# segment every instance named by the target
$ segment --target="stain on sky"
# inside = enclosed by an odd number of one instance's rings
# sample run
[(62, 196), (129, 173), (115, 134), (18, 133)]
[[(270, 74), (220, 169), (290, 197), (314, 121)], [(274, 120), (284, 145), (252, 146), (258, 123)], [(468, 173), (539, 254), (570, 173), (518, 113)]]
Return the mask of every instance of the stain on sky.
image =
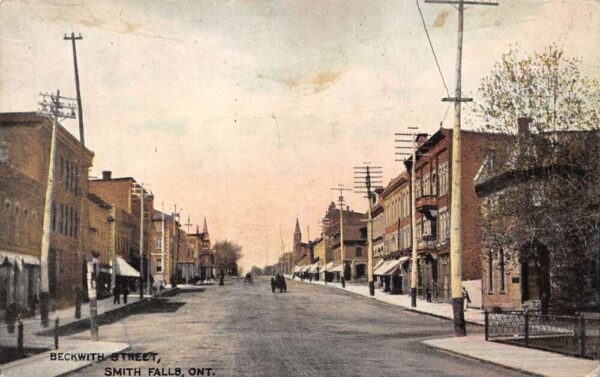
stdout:
[(443, 10), (439, 12), (433, 24), (434, 27), (438, 28), (443, 27), (447, 19), (449, 14), (447, 10)]
[(259, 74), (256, 76), (260, 79), (269, 79), (285, 86), (290, 89), (315, 93), (325, 90), (339, 80), (342, 75), (343, 71), (339, 70), (335, 71), (331, 70), (321, 70), (323, 71), (313, 72), (301, 78), (271, 75)]

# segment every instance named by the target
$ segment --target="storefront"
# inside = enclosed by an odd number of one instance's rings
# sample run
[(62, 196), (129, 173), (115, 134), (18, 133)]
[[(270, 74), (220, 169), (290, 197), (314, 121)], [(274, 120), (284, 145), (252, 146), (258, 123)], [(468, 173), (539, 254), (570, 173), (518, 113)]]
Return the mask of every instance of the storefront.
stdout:
[(40, 267), (40, 262), (38, 257), (5, 251), (0, 251), (0, 317), (13, 316), (20, 314), (23, 316), (31, 315), (37, 306), (39, 295)]

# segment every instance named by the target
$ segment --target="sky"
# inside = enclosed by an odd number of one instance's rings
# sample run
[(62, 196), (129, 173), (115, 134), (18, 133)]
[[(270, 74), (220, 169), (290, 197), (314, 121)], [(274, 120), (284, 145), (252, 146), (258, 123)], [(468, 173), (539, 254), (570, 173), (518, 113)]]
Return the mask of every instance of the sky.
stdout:
[[(171, 213), (176, 203), (186, 224), (189, 215), (192, 224), (201, 226), (206, 216), (212, 241), (229, 239), (243, 246), (242, 268), (275, 263), (282, 250), (291, 248), (295, 222), (298, 217), (305, 241), (319, 237), (322, 217), (331, 201), (339, 195), (330, 189), (343, 183), (347, 188), (353, 188), (353, 167), (367, 162), (383, 167), (385, 183), (403, 171), (403, 164), (395, 160), (394, 133), (415, 125), (430, 134), (443, 126), (452, 127), (453, 111), (440, 98), (447, 96), (427, 40), (415, 0), (313, 1), (0, 1), (0, 111), (36, 111), (39, 92), (61, 91), (64, 95), (75, 96), (71, 43), (63, 40), (63, 33), (81, 33), (83, 40), (76, 42), (87, 146), (96, 153), (91, 176), (100, 177), (103, 170), (112, 170), (114, 177), (132, 176), (155, 194), (155, 206)], [(570, 56), (581, 57), (585, 74), (600, 77), (600, 0), (499, 0), (500, 6), (470, 6), (464, 15), (463, 90), (475, 103), (465, 106), (465, 128), (477, 128), (476, 120), (469, 116), (469, 107), (477, 103), (476, 88), (501, 54), (516, 46), (527, 53), (556, 42)], [(457, 11), (452, 6), (419, 2), (444, 78), (449, 87), (455, 87)], [(348, 191), (345, 197), (351, 209), (366, 211), (366, 198)], [(68, 120), (63, 124), (77, 136), (77, 120)]]

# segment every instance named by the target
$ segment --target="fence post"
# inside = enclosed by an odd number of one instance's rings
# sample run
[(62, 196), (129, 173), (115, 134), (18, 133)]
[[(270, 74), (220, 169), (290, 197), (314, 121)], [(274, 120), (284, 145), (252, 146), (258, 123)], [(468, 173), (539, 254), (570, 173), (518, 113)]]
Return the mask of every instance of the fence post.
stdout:
[(59, 348), (59, 338), (58, 331), (59, 323), (59, 319), (57, 316), (55, 320), (54, 335), (54, 348), (57, 349)]
[(488, 341), (489, 339), (489, 314), (486, 308), (484, 315), (484, 322), (485, 336), (485, 340)]
[(17, 349), (18, 355), (23, 355), (24, 335), (24, 326), (22, 321), (19, 317), (18, 324), (18, 330), (17, 345)]
[(581, 315), (579, 318), (579, 325), (580, 351), (580, 356), (584, 357), (586, 353), (586, 341), (585, 334), (586, 336), (585, 323), (585, 318)]
[(525, 347), (529, 347), (529, 313), (526, 309), (525, 314), (524, 322), (525, 328), (525, 335), (524, 333), (525, 341)]

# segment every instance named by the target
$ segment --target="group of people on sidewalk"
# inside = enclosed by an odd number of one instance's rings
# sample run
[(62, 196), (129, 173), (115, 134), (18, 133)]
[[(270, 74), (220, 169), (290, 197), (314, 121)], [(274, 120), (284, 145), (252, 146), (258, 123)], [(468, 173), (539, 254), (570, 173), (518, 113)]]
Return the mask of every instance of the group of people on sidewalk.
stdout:
[(120, 299), (121, 293), (123, 296), (123, 303), (127, 305), (129, 291), (128, 287), (126, 285), (122, 287), (116, 285), (113, 289), (113, 297), (114, 295), (113, 303), (116, 304), (120, 304)]

